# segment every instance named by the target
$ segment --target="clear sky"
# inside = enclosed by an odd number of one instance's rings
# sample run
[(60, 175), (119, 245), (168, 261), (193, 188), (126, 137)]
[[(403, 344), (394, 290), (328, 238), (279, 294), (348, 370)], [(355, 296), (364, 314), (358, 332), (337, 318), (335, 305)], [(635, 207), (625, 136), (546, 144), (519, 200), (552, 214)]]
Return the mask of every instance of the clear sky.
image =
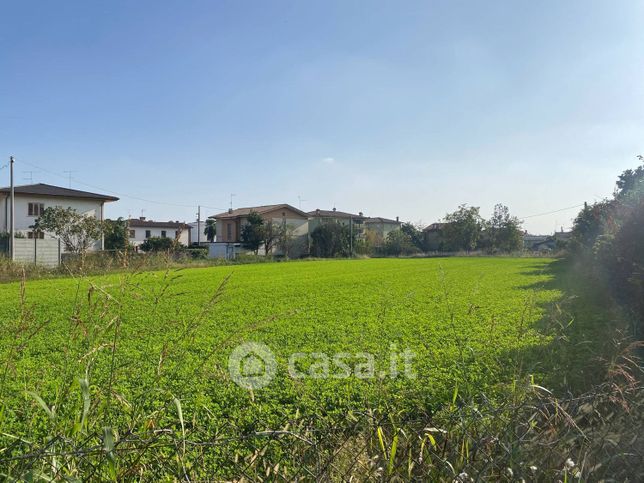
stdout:
[[(108, 216), (141, 216), (161, 220), (195, 220), (196, 204), (208, 205), (203, 216), (228, 208), (232, 192), (234, 207), (287, 202), (307, 210), (332, 208), (431, 224), (462, 203), (478, 206), (486, 216), (499, 201), (520, 217), (566, 208), (611, 194), (616, 176), (625, 168), (637, 166), (636, 154), (644, 153), (644, 2), (634, 1), (366, 1), (58, 1), (0, 1), (0, 166), (14, 154), (18, 181), (67, 185), (65, 171), (72, 170), (72, 188), (118, 193), (123, 199), (108, 207)], [(576, 209), (526, 219), (525, 227), (534, 232), (551, 233), (557, 225), (568, 227)], [(0, 185), (8, 184), (7, 169), (0, 170)]]

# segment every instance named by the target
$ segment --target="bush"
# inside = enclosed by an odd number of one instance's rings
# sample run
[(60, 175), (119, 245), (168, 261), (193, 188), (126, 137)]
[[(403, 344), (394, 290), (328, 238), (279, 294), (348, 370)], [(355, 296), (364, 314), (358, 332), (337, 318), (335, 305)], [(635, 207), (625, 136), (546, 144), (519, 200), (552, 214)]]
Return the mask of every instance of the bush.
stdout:
[(172, 251), (177, 248), (177, 243), (174, 239), (170, 238), (155, 237), (151, 237), (146, 239), (139, 247), (142, 251), (147, 252), (151, 252)]

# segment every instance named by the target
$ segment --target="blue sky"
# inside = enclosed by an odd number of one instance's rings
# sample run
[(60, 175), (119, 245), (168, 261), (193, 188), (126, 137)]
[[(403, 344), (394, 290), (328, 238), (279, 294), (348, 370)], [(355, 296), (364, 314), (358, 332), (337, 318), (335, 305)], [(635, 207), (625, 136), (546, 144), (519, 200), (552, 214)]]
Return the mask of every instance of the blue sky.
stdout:
[[(636, 1), (424, 1), (365, 2), (361, 1), (181, 1), (40, 2), (2, 0), (0, 6), (0, 160), (15, 155), (17, 180), (27, 184), (30, 170), (34, 181), (67, 185), (65, 170), (73, 170), (72, 187), (121, 194), (122, 200), (108, 207), (108, 215), (193, 221), (197, 204), (207, 205), (204, 216), (228, 208), (232, 192), (234, 206), (287, 202), (306, 210), (331, 208), (430, 223), (464, 203), (481, 207), (484, 216), (500, 201), (521, 217), (569, 207), (611, 194), (615, 177), (624, 169), (637, 165), (636, 155), (644, 152), (644, 3)], [(532, 232), (550, 232), (557, 226), (569, 226), (575, 209), (526, 219), (525, 226)], [(7, 169), (0, 171), (0, 184), (7, 184)]]

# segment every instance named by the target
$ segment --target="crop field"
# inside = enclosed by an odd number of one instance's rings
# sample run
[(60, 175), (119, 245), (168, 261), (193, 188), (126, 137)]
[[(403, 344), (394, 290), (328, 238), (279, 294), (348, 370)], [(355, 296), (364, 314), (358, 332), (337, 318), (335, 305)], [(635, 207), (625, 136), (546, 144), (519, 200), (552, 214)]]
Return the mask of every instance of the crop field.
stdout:
[[(134, 424), (152, 428), (179, 425), (176, 408), (180, 407), (182, 425), (201, 428), (214, 437), (229, 427), (251, 427), (258, 420), (264, 427), (277, 426), (284, 414), (302, 414), (337, 423), (353, 410), (381, 409), (410, 414), (430, 410), (452, 401), (458, 391), (482, 391), (492, 396), (496, 389), (512, 381), (524, 356), (549, 340), (538, 328), (548, 304), (560, 297), (558, 291), (545, 288), (550, 260), (523, 258), (448, 258), (444, 259), (386, 259), (277, 263), (32, 281), (0, 285), (0, 399), (0, 448), (17, 438), (44, 442), (53, 432), (80, 433), (90, 424), (109, 426), (122, 434)], [(265, 343), (277, 361), (274, 376), (265, 387), (250, 390), (233, 382), (229, 373), (229, 357), (237, 345), (249, 342)], [(392, 353), (410, 354), (410, 372), (404, 373), (399, 357), (392, 370)], [(297, 354), (297, 375), (289, 373), (291, 355)], [(373, 373), (363, 368), (373, 360)], [(339, 353), (345, 365), (334, 362)]]

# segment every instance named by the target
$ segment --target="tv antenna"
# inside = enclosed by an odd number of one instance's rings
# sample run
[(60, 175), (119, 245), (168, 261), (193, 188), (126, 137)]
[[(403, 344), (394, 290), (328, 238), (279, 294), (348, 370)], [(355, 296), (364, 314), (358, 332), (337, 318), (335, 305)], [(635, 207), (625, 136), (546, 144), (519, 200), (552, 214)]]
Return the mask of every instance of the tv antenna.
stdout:
[(305, 202), (309, 200), (303, 199), (299, 194), (298, 197), (299, 208), (301, 211), (302, 206), (302, 202)]
[(65, 170), (64, 173), (67, 174), (68, 178), (68, 186), (71, 190), (72, 184), (72, 174), (77, 172), (79, 171), (73, 170)]
[(29, 184), (33, 184), (33, 177), (34, 171), (23, 171), (23, 174), (26, 175), (22, 178), (26, 181), (29, 181)]

